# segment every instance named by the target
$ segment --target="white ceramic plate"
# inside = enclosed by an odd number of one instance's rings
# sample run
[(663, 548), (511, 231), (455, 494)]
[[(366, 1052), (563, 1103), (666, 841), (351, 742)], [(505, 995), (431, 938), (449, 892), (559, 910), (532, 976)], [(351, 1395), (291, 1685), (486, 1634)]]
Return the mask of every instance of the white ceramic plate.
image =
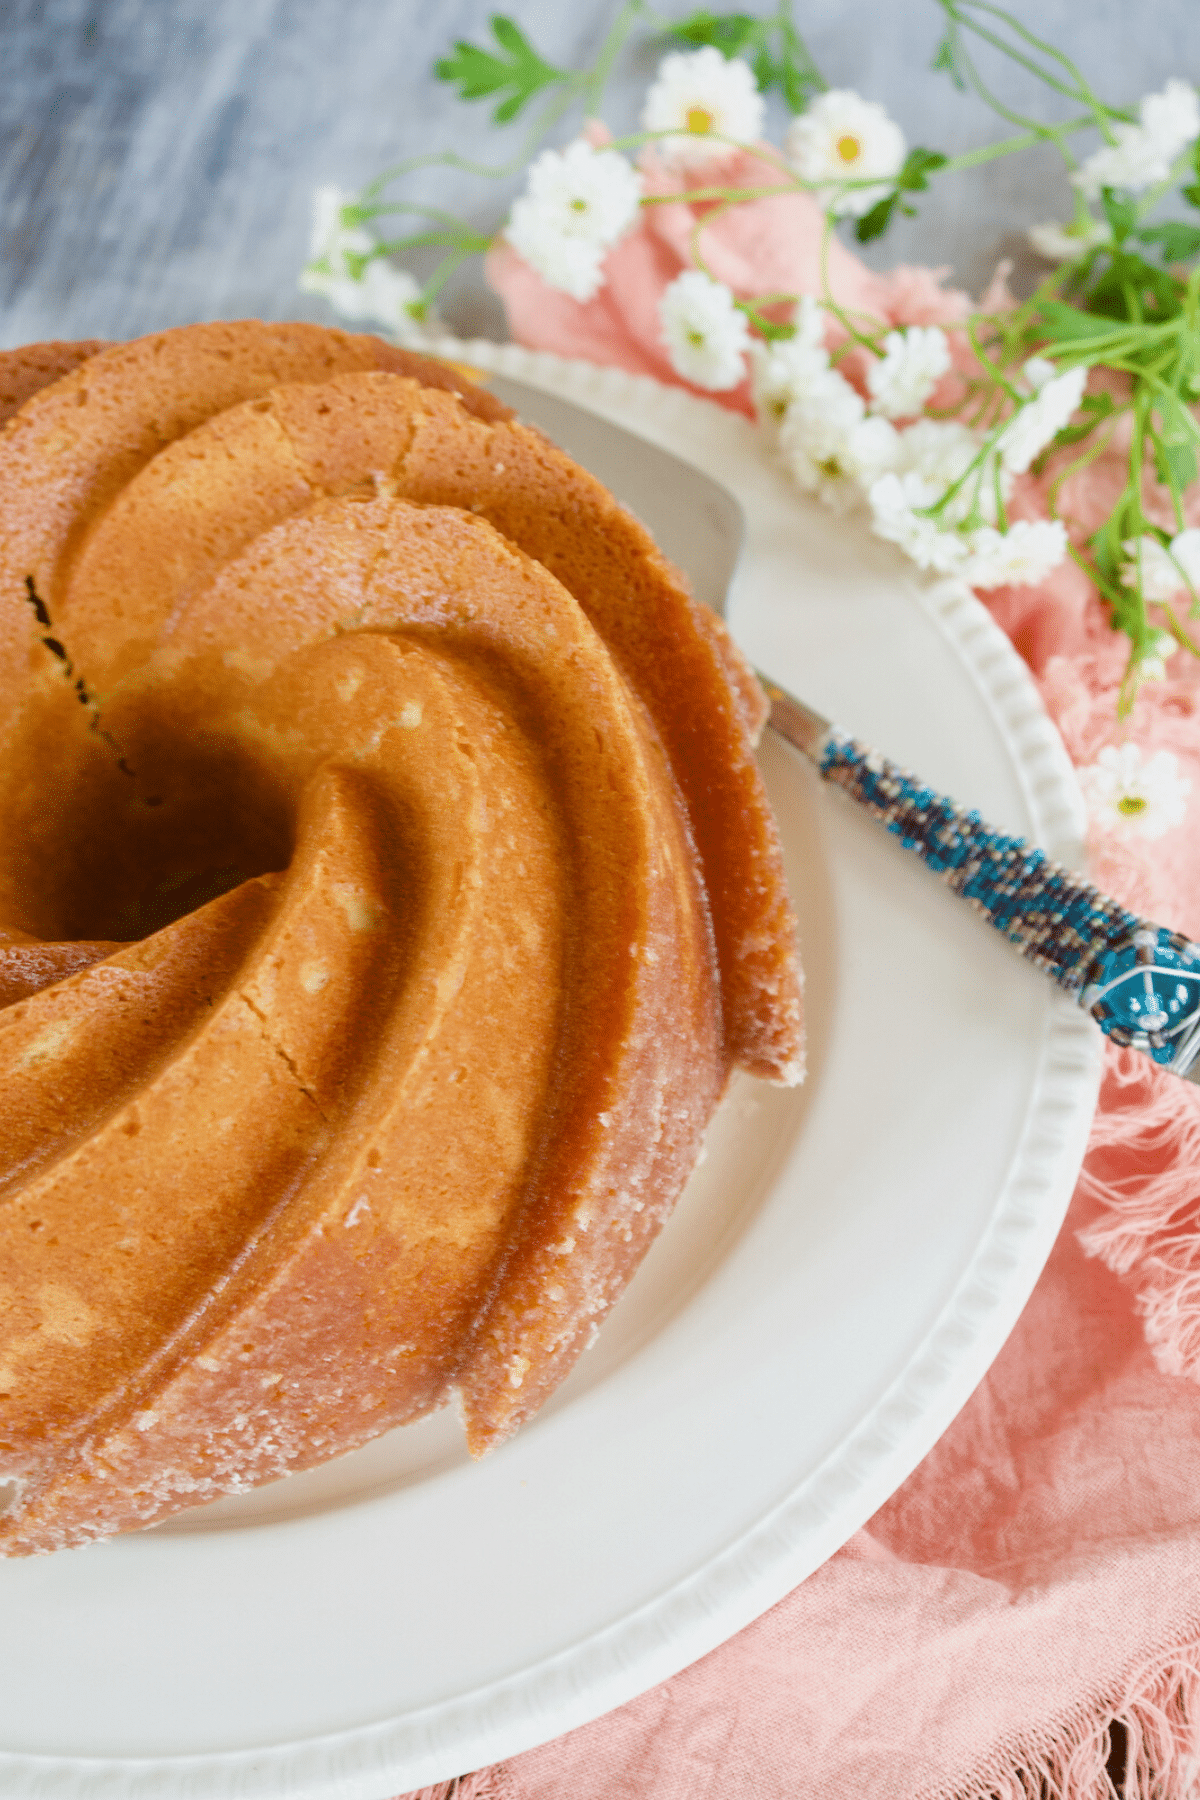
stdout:
[[(809, 978), (811, 1076), (799, 1093), (737, 1082), (712, 1132), (708, 1160), (594, 1349), (534, 1424), (479, 1466), (470, 1466), (448, 1413), (317, 1471), (103, 1546), (0, 1567), (0, 1793), (84, 1799), (378, 1800), (524, 1749), (612, 1708), (705, 1653), (782, 1596), (864, 1523), (943, 1431), (996, 1354), (1037, 1277), (1070, 1196), (1095, 1098), (1100, 1057), (1094, 1027), (887, 838), (770, 737), (762, 759), (785, 839)], [(649, 381), (476, 344), (464, 354), (592, 405), (725, 479), (745, 506), (750, 537), (730, 616), (752, 658), (857, 733), (1068, 861), (1077, 861), (1078, 800), (1069, 766), (1020, 662), (979, 604), (957, 587), (924, 588), (860, 527), (805, 504), (768, 462), (747, 422)]]

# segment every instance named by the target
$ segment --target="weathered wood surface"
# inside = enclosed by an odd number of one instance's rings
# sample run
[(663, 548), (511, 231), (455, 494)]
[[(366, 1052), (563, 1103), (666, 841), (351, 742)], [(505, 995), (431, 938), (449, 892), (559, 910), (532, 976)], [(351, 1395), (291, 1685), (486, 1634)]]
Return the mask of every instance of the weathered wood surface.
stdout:
[[(3, 344), (56, 336), (128, 336), (191, 319), (246, 316), (327, 318), (323, 302), (296, 292), (296, 275), (307, 254), (311, 189), (329, 179), (351, 189), (399, 157), (446, 146), (500, 161), (517, 153), (519, 131), (490, 129), (487, 105), (465, 106), (430, 75), (433, 63), (455, 37), (483, 38), (494, 0), (5, 0), (0, 7), (0, 270)], [(827, 79), (884, 102), (912, 140), (953, 151), (984, 140), (994, 128), (981, 107), (928, 68), (941, 17), (934, 0), (798, 0), (795, 14)], [(942, 184), (917, 221), (903, 223), (872, 260), (948, 262), (966, 285), (979, 286), (999, 256), (1021, 250), (1016, 226), (1067, 211), (1066, 186), (1049, 157), (1029, 156)], [(1119, 0), (1016, 0), (1021, 18), (1075, 51), (1104, 92), (1133, 99), (1174, 72), (1200, 76), (1200, 20), (1194, 0), (1150, 0), (1136, 10)], [(510, 9), (549, 59), (565, 67), (590, 59), (613, 10), (607, 0), (512, 0)], [(494, 228), (519, 181), (487, 183), (439, 170), (422, 175), (412, 192)], [(503, 336), (503, 316), (475, 266), (458, 277), (441, 309), (458, 330)], [(615, 127), (632, 125), (661, 47), (644, 44), (621, 64), (607, 111)], [(1032, 102), (1029, 85), (1010, 81), (1007, 93)]]

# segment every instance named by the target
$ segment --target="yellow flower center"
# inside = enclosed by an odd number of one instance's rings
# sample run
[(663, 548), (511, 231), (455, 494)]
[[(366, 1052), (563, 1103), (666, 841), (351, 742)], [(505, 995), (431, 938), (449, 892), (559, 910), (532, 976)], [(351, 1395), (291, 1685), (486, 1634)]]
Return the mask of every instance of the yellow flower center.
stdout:
[(1116, 810), (1127, 818), (1139, 815), (1146, 810), (1148, 803), (1144, 796), (1133, 794), (1124, 794), (1116, 801)]
[(844, 163), (851, 164), (858, 160), (862, 152), (861, 140), (852, 134), (846, 133), (839, 137), (835, 143), (835, 149), (838, 156)]
[(686, 332), (686, 336), (689, 343), (697, 349), (701, 348), (706, 344), (706, 340), (704, 332), (694, 327), (689, 327)]
[(686, 122), (688, 131), (695, 134), (706, 134), (712, 131), (715, 121), (713, 113), (704, 107), (697, 105), (692, 105), (686, 112)]
[(580, 214), (585, 213), (588, 209), (588, 202), (581, 197), (575, 197), (570, 200), (569, 205), (571, 210)]

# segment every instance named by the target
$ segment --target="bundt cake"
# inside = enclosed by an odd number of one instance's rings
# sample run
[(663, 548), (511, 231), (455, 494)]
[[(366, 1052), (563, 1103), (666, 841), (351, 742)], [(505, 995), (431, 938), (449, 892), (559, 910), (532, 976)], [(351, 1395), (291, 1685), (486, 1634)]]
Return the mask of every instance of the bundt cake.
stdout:
[(312, 1465), (460, 1396), (470, 1450), (481, 1454), (535, 1412), (597, 1329), (680, 1192), (734, 1062), (775, 1081), (798, 1080), (802, 1055), (798, 968), (776, 834), (751, 751), (762, 699), (735, 649), (639, 526), (590, 476), (461, 375), (368, 338), (307, 325), (190, 326), (121, 346), (53, 345), (9, 354), (0, 389), (11, 415), (0, 436), (0, 1470), (14, 1497), (0, 1519), (0, 1553), (16, 1555), (83, 1543)]

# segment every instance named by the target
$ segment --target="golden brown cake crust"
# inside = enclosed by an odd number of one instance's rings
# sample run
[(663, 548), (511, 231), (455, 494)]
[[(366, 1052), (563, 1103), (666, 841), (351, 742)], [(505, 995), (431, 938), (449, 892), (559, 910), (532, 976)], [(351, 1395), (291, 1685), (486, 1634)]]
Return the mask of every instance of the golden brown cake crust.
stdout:
[[(113, 346), (106, 340), (48, 341), (0, 352), (0, 425), (4, 424), (35, 393), (77, 369), (83, 362)], [(357, 341), (370, 345), (374, 367), (418, 380), (422, 385), (453, 393), (474, 416), (490, 422), (512, 417), (510, 409), (451, 365), (389, 344), (378, 338), (363, 336)]]
[(640, 529), (595, 481), (452, 370), (425, 370), (379, 341), (307, 326), (194, 327), (100, 352), (30, 400), (0, 436), (0, 985), (0, 1467), (24, 1484), (0, 1527), (9, 1555), (86, 1540), (323, 1459), (462, 1393), (472, 1449), (485, 1450), (537, 1410), (619, 1294), (687, 1177), (732, 1059), (786, 1078), (801, 1056), (798, 978), (778, 845), (749, 747), (755, 696), (737, 656)]
[(109, 346), (103, 339), (71, 342), (46, 342), (0, 352), (0, 426), (4, 423), (35, 393), (78, 368), (83, 362)]

